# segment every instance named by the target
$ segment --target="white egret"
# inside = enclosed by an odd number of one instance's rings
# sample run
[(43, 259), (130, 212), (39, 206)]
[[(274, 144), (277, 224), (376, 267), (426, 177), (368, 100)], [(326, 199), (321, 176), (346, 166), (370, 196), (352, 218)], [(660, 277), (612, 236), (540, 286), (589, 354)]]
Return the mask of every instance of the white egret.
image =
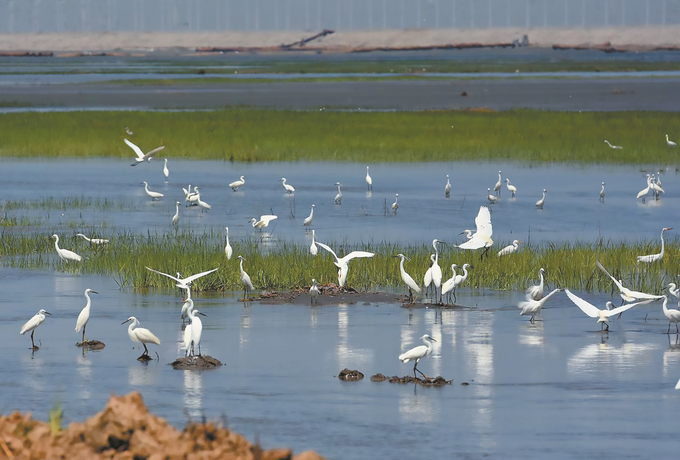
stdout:
[(172, 220), (171, 221), (173, 226), (174, 226), (178, 225), (179, 219), (179, 208), (180, 202), (178, 201), (176, 201), (176, 212), (172, 218)]
[(600, 196), (599, 200), (602, 202), (604, 202), (605, 196), (605, 184), (604, 180), (601, 184), (601, 190), (599, 196)]
[(286, 179), (285, 177), (280, 179), (282, 182), (283, 186), (287, 193), (291, 194), (295, 192), (295, 188), (293, 186), (286, 183)]
[(338, 269), (338, 283), (340, 287), (343, 287), (347, 277), (348, 269), (348, 265), (349, 261), (355, 258), (369, 258), (374, 256), (376, 254), (370, 252), (362, 251), (353, 251), (341, 258), (339, 258), (336, 254), (330, 247), (323, 243), (317, 241), (317, 244), (327, 251), (331, 253), (335, 259), (334, 263)]
[(447, 181), (447, 182), (445, 186), (445, 197), (448, 198), (450, 197), (451, 185), (451, 184), (449, 180), (449, 175), (446, 175)]
[(369, 166), (367, 166), (366, 174), (366, 178), (365, 178), (367, 185), (367, 190), (372, 190), (372, 179), (370, 175), (369, 174)]
[[(185, 350), (185, 357), (187, 357), (191, 350), (191, 346), (192, 342), (191, 337), (191, 317), (190, 315), (191, 311), (187, 308), (187, 316), (189, 319), (189, 323), (184, 328), (183, 335), (182, 346)], [(193, 301), (189, 301), (184, 304), (191, 304), (191, 310), (193, 310)]]
[(615, 149), (623, 149), (623, 147), (621, 146), (616, 145), (612, 145), (608, 140), (604, 140), (604, 141), (610, 148)]
[(466, 229), (459, 234), (465, 234), (467, 239), (468, 240), (472, 239), (473, 235), (473, 231), (468, 229)]
[(479, 212), (475, 219), (476, 231), (468, 241), (458, 246), (460, 248), (473, 250), (482, 248), (486, 248), (484, 254), (489, 250), (487, 249), (493, 245), (492, 235), (493, 231), (489, 208), (485, 206), (480, 206)]
[[(211, 205), (208, 204), (208, 203), (201, 200), (200, 193), (197, 193), (196, 196), (197, 196), (196, 201), (198, 205), (201, 209), (201, 213), (202, 213), (206, 210), (211, 210)], [(197, 188), (194, 189), (197, 190)]]
[(163, 173), (165, 178), (165, 181), (168, 181), (169, 175), (169, 170), (167, 166), (167, 158), (165, 158), (164, 161)]
[(181, 308), (181, 312), (182, 324), (184, 324), (187, 317), (188, 319), (189, 316), (189, 311), (192, 307), (193, 309), (194, 304), (191, 298), (191, 293), (190, 286), (187, 290), (187, 297), (183, 300), (183, 304)]
[(502, 181), (501, 175), (501, 171), (499, 171), (498, 174), (498, 180), (494, 187), (494, 190), (497, 195), (500, 196)]
[(662, 259), (664, 255), (664, 240), (663, 236), (665, 232), (673, 229), (672, 227), (668, 227), (662, 229), (660, 237), (661, 239), (661, 249), (660, 253), (656, 254), (640, 256), (637, 256), (637, 262), (651, 263), (658, 261)]
[(541, 268), (539, 270), (540, 284), (531, 286), (525, 291), (527, 299), (535, 300), (539, 300), (543, 297), (544, 291), (544, 279), (545, 269)]
[(334, 203), (337, 204), (341, 204), (342, 198), (341, 186), (340, 182), (336, 182), (335, 184), (338, 188), (338, 192), (334, 199)]
[(86, 326), (88, 322), (90, 317), (90, 313), (91, 301), (89, 294), (92, 293), (97, 294), (99, 293), (89, 288), (85, 290), (84, 294), (87, 300), (86, 302), (86, 306), (83, 308), (78, 316), (75, 329), (76, 332), (80, 332), (80, 329), (82, 329), (82, 342), (87, 342), (86, 335)]
[(448, 295), (450, 302), (450, 294), (453, 289), (453, 285), (457, 275), (456, 271), (457, 265), (455, 263), (451, 265), (451, 269), (453, 273), (452, 277), (445, 281), (442, 285), (442, 298), (444, 298), (444, 296)]
[(278, 218), (276, 215), (262, 215), (258, 220), (254, 218), (251, 219), (251, 223), (253, 228), (260, 230), (269, 226), (270, 221), (274, 220)]
[(211, 270), (200, 273), (184, 278), (179, 278), (179, 272), (177, 277), (158, 271), (148, 267), (144, 267), (148, 270), (153, 272), (167, 277), (177, 282), (176, 287), (183, 289), (188, 291), (190, 286), (192, 282), (199, 278), (214, 272), (220, 267)]
[(85, 235), (81, 233), (79, 233), (75, 235), (81, 237), (87, 241), (91, 244), (96, 245), (101, 245), (108, 244), (110, 240), (106, 239), (94, 238), (90, 238)]
[(427, 296), (427, 292), (432, 284), (432, 266), (434, 265), (435, 259), (435, 254), (431, 254), (430, 258), (431, 262), (430, 266), (426, 271), (424, 275), (423, 284), (423, 289), (425, 289)]
[(659, 300), (664, 296), (659, 296), (631, 290), (623, 286), (621, 280), (618, 280), (611, 275), (597, 259), (596, 264), (598, 268), (602, 270), (606, 275), (610, 277), (615, 284), (619, 290), (621, 298), (626, 302), (631, 302), (642, 299), (645, 300)]
[(189, 184), (188, 189), (182, 188), (183, 191), (185, 196), (185, 202), (192, 203), (193, 196), (196, 194), (194, 193), (196, 192), (192, 191), (192, 187), (191, 184)]
[(131, 136), (134, 135), (134, 131), (133, 133), (129, 128), (129, 127), (126, 126), (125, 129), (126, 133)]
[(537, 208), (542, 209), (545, 202), (546, 194), (546, 189), (543, 189), (542, 196), (542, 198), (537, 201), (535, 205), (536, 205)]
[(233, 250), (230, 244), (229, 239), (229, 228), (225, 226), (226, 232), (226, 237), (225, 254), (227, 258), (227, 260), (230, 260), (232, 256), (233, 252)]
[(676, 147), (677, 144), (669, 139), (669, 138), (668, 134), (665, 135), (667, 144), (671, 147)]
[(240, 179), (230, 183), (229, 186), (230, 187), (231, 187), (233, 191), (237, 191), (239, 188), (245, 184), (245, 181), (244, 176), (240, 176)]
[(676, 327), (676, 335), (680, 334), (680, 330), (678, 328), (678, 322), (680, 322), (680, 310), (676, 309), (667, 309), (667, 303), (668, 299), (664, 294), (663, 299), (663, 311), (665, 315), (669, 321), (669, 324), (667, 333), (670, 334), (670, 327), (671, 323), (675, 323)]
[(410, 275), (405, 271), (404, 266), (404, 260), (406, 259), (411, 260), (401, 253), (393, 257), (401, 258), (400, 265), (400, 272), (402, 281), (406, 284), (409, 290), (409, 303), (413, 303), (413, 290), (417, 293), (421, 292), (420, 288)]
[(598, 318), (598, 323), (602, 323), (602, 331), (609, 331), (608, 318), (613, 316), (618, 315), (635, 306), (651, 302), (651, 300), (646, 300), (634, 303), (630, 303), (613, 309), (613, 304), (608, 301), (605, 309), (600, 309), (583, 299), (574, 294), (565, 288), (565, 292), (571, 301), (583, 311), (587, 315), (592, 318)]
[(311, 206), (310, 215), (306, 218), (305, 218), (303, 222), (303, 226), (308, 227), (310, 227), (312, 223), (315, 205), (316, 204), (312, 204)]
[(240, 260), (240, 279), (242, 284), (244, 288), (244, 300), (246, 300), (248, 292), (255, 290), (250, 277), (243, 268), (243, 263), (246, 259), (240, 255), (238, 257)]
[(31, 331), (32, 349), (36, 350), (40, 347), (36, 347), (34, 341), (34, 333), (36, 328), (45, 321), (46, 315), (50, 315), (52, 314), (43, 309), (42, 309), (28, 321), (23, 325), (20, 331), (20, 335), (24, 335), (26, 332)]
[(651, 175), (649, 183), (649, 186), (652, 191), (655, 198), (657, 199), (661, 196), (659, 195), (665, 192), (661, 186), (661, 181), (653, 175)]
[(310, 247), (310, 253), (314, 256), (316, 256), (318, 252), (318, 249), (316, 245), (315, 238), (315, 230), (312, 230), (312, 243)]
[(316, 283), (315, 279), (312, 279), (312, 286), (310, 287), (309, 292), (311, 300), (311, 304), (313, 305), (317, 303), (318, 301), (318, 297), (320, 294), (320, 292), (316, 284)]
[(490, 188), (487, 188), (487, 197), (488, 201), (492, 204), (494, 204), (498, 201), (499, 197), (490, 193)]
[(514, 197), (515, 197), (517, 190), (516, 186), (512, 185), (510, 182), (508, 178), (505, 179), (507, 189), (511, 192), (511, 196)]
[(521, 310), (520, 315), (531, 315), (530, 320), (533, 324), (535, 315), (539, 313), (541, 309), (550, 297), (563, 289), (557, 288), (547, 295), (539, 300), (532, 300), (528, 296), (526, 300), (519, 303), (518, 306)]
[(651, 188), (651, 177), (648, 173), (647, 176), (647, 186), (644, 190), (643, 188), (636, 196), (636, 200), (641, 198), (644, 203), (646, 200), (646, 196), (648, 195)]
[(60, 258), (65, 261), (82, 261), (82, 257), (74, 252), (66, 249), (61, 249), (58, 244), (59, 238), (57, 234), (53, 234), (52, 237), (55, 241), (55, 248)]
[(438, 263), (438, 252), (437, 243), (445, 243), (442, 241), (437, 239), (433, 239), (432, 245), (435, 251), (435, 258), (431, 267), (432, 279), (432, 283), (434, 287), (434, 297), (435, 303), (437, 300), (437, 292), (439, 289), (440, 295), (439, 301), (441, 302), (441, 291), (442, 275), (442, 271)]
[(457, 287), (461, 285), (467, 280), (468, 274), (467, 268), (474, 268), (470, 265), (466, 263), (462, 266), (463, 274), (456, 274), (453, 279), (453, 283), (451, 288), (451, 292), (453, 293), (455, 303), (457, 301), (456, 292)]
[(523, 242), (518, 240), (513, 240), (512, 244), (509, 245), (500, 250), (497, 255), (499, 257), (510, 254), (514, 253), (518, 248), (518, 244), (523, 244)]
[(399, 206), (398, 201), (398, 193), (396, 193), (395, 196), (395, 201), (396, 202), (392, 203), (391, 207), (393, 211), (394, 215), (396, 215)]
[(125, 321), (120, 325), (131, 322), (128, 328), (128, 335), (133, 342), (140, 343), (144, 346), (144, 351), (138, 359), (145, 359), (149, 354), (146, 344), (149, 343), (153, 343), (159, 345), (161, 344), (160, 340), (148, 329), (138, 327), (140, 323), (136, 317), (132, 316)]
[(154, 200), (154, 201), (159, 199), (165, 195), (159, 192), (151, 191), (148, 188), (148, 184), (146, 181), (142, 181), (145, 187), (146, 194)]
[(421, 359), (431, 354), (433, 350), (433, 346), (432, 342), (436, 342), (436, 340), (425, 333), (421, 338), (425, 344), (411, 349), (401, 354), (398, 359), (402, 362), (405, 363), (409, 361), (414, 360), (415, 362), (413, 370), (414, 372), (414, 378), (416, 378), (416, 371), (420, 373), (424, 377), (427, 379), (429, 378), (423, 373), (417, 369), (417, 365), (420, 360)]
[(125, 138), (124, 141), (129, 147), (131, 147), (137, 156), (134, 162), (130, 166), (135, 166), (145, 161), (149, 162), (153, 157), (156, 153), (164, 149), (166, 147), (161, 146), (145, 154), (143, 152), (140, 148)]
[(672, 295), (680, 300), (680, 288), (677, 287), (675, 283), (669, 283), (668, 288), (669, 291), (671, 295)]
[(194, 355), (197, 347), (198, 349), (198, 356), (202, 356), (201, 355), (200, 343), (202, 334), (202, 321), (197, 315), (207, 316), (204, 313), (200, 312), (194, 308), (189, 309), (189, 315), (191, 319), (191, 323), (185, 330), (185, 344), (186, 346), (186, 329), (190, 330), (190, 349), (189, 356)]

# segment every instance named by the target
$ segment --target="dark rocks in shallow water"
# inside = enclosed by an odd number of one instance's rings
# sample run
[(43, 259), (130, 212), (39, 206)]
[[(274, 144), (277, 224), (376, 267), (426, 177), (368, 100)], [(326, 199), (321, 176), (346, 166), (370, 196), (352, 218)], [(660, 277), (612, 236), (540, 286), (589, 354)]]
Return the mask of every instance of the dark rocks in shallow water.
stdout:
[(170, 363), (174, 369), (181, 370), (199, 370), (214, 369), (221, 366), (222, 364), (219, 360), (208, 355), (201, 355), (199, 356), (195, 356), (179, 358), (172, 363)]
[(364, 378), (364, 374), (360, 372), (357, 370), (350, 370), (346, 368), (339, 373), (338, 378), (344, 381), (356, 381), (360, 380)]
[(379, 373), (372, 376), (371, 376), (370, 380), (373, 382), (383, 382), (389, 379), (388, 378), (388, 377), (380, 373)]
[(429, 378), (423, 379), (419, 378), (415, 378), (411, 375), (402, 377), (394, 376), (389, 379), (390, 384), (391, 383), (406, 384), (411, 383), (418, 384), (424, 386), (430, 386), (437, 387), (451, 384), (453, 380), (447, 380), (440, 376), (433, 378)]
[(90, 340), (92, 341), (80, 342), (76, 343), (76, 346), (79, 347), (88, 349), (93, 350), (98, 350), (102, 349), (106, 346), (103, 342), (96, 340)]

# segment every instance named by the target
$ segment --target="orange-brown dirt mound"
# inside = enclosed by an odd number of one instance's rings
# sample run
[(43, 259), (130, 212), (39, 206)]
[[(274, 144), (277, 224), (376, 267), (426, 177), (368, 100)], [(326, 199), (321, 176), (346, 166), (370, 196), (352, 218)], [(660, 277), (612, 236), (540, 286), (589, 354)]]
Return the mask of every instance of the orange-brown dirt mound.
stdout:
[(0, 457), (36, 459), (57, 458), (82, 459), (226, 459), (257, 459), (269, 460), (282, 459), (315, 460), (322, 458), (316, 454), (308, 451), (294, 457), (290, 449), (261, 450), (259, 446), (250, 444), (244, 437), (212, 423), (190, 424), (180, 433), (165, 420), (150, 414), (137, 391), (124, 396), (112, 396), (104, 410), (82, 423), (73, 423), (65, 430), (51, 434), (49, 423), (32, 420), (29, 414), (24, 415), (17, 411), (8, 416), (0, 417)]

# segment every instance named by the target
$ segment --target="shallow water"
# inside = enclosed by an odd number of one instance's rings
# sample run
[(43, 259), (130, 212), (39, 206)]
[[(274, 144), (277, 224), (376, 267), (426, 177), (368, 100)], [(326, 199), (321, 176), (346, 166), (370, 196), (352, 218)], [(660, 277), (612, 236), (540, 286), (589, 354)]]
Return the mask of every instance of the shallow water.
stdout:
[[(680, 375), (680, 351), (675, 335), (665, 336), (667, 324), (658, 304), (628, 311), (621, 320), (612, 321), (610, 333), (602, 335), (594, 319), (586, 317), (560, 293), (548, 302), (540, 320), (533, 325), (515, 309), (520, 294), (461, 290), (458, 301), (477, 310), (405, 309), (394, 303), (367, 304), (360, 302), (312, 308), (306, 305), (274, 305), (237, 303), (235, 295), (197, 297), (197, 308), (206, 313), (201, 351), (222, 360), (225, 366), (213, 371), (175, 371), (167, 364), (182, 354), (178, 343), (181, 334), (178, 292), (149, 295), (120, 291), (110, 278), (0, 269), (5, 308), (0, 309), (0, 339), (5, 355), (0, 404), (3, 414), (19, 407), (44, 420), (55, 403), (63, 404), (65, 423), (81, 420), (102, 409), (110, 394), (140, 390), (151, 411), (181, 428), (189, 418), (226, 419), (229, 426), (252, 440), (257, 437), (265, 447), (290, 446), (297, 452), (312, 448), (328, 458), (448, 457), (482, 458), (594, 458), (671, 458), (675, 451), (676, 413), (680, 392), (672, 389)], [(399, 353), (420, 344), (418, 338), (428, 332), (438, 341), (433, 354), (418, 365), (424, 373), (455, 380), (451, 386), (435, 388), (369, 382), (370, 374), (408, 375), (413, 365), (396, 360)], [(149, 349), (160, 354), (160, 360), (145, 364), (135, 361), (141, 350), (134, 349), (121, 322), (133, 314), (163, 342)], [(84, 305), (83, 290), (95, 288), (88, 338), (105, 341), (105, 350), (84, 354), (74, 345), (80, 336), (73, 330), (78, 312)], [(18, 336), (19, 328), (41, 307), (53, 313), (35, 333), (43, 348), (32, 354), (29, 336)], [(359, 382), (340, 382), (335, 376), (345, 367), (361, 370), (367, 377)], [(600, 307), (610, 296), (594, 294), (584, 296)]]

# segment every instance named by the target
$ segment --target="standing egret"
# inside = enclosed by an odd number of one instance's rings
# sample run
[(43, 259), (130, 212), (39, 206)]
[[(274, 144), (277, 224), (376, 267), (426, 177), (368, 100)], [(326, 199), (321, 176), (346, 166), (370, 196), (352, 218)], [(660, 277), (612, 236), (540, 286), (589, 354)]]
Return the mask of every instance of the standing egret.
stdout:
[(227, 260), (230, 260), (232, 256), (233, 252), (232, 248), (229, 241), (229, 228), (225, 226), (226, 232), (226, 237), (225, 254), (227, 258)]
[(655, 198), (656, 199), (660, 198), (660, 194), (665, 193), (665, 192), (661, 186), (661, 182), (659, 178), (652, 175), (649, 182), (649, 186), (652, 191)]
[(670, 334), (670, 327), (671, 323), (675, 323), (676, 327), (676, 335), (680, 334), (680, 330), (678, 328), (678, 322), (680, 322), (680, 310), (676, 309), (667, 309), (667, 303), (668, 299), (664, 294), (663, 299), (663, 311), (665, 315), (669, 321), (669, 324), (667, 333)]
[(544, 279), (545, 269), (541, 268), (539, 270), (540, 284), (531, 286), (525, 291), (527, 299), (539, 301), (543, 297), (544, 291)]
[(303, 222), (303, 226), (308, 227), (310, 227), (312, 223), (315, 205), (316, 204), (312, 204), (311, 206), (310, 215), (306, 218), (305, 218)]
[(442, 271), (438, 263), (438, 252), (437, 243), (445, 243), (442, 241), (437, 239), (433, 239), (432, 245), (435, 251), (435, 258), (433, 262), (431, 269), (432, 277), (432, 281), (434, 288), (434, 299), (437, 303), (437, 291), (439, 290), (440, 295), (439, 302), (441, 302), (441, 291), (442, 275)]
[(314, 305), (318, 302), (318, 297), (320, 294), (320, 292), (316, 284), (316, 283), (315, 279), (312, 279), (312, 285), (309, 290), (309, 292), (311, 300), (311, 304)]
[(186, 299), (183, 299), (183, 304), (181, 308), (181, 312), (182, 324), (184, 324), (187, 317), (188, 319), (189, 315), (189, 312), (194, 306), (193, 300), (191, 298), (191, 293), (190, 289), (191, 288), (187, 289), (187, 295)]
[(185, 301), (185, 305), (189, 305), (189, 309), (188, 307), (186, 317), (189, 318), (189, 323), (184, 328), (183, 335), (182, 346), (185, 350), (185, 357), (188, 357), (191, 350), (192, 341), (191, 338), (191, 312), (194, 307), (193, 300), (189, 299)]
[(83, 308), (78, 316), (75, 329), (76, 332), (80, 332), (81, 327), (82, 329), (82, 341), (83, 343), (87, 342), (86, 335), (86, 326), (88, 322), (90, 317), (90, 313), (91, 301), (89, 294), (92, 293), (97, 294), (99, 293), (89, 288), (85, 290), (84, 294), (87, 300), (86, 302), (86, 306)]
[(268, 227), (270, 221), (274, 220), (278, 218), (276, 215), (262, 215), (258, 220), (254, 218), (251, 219), (251, 223), (253, 228), (260, 230), (264, 228)]
[(243, 268), (243, 263), (246, 259), (240, 255), (238, 257), (240, 260), (240, 279), (242, 284), (244, 288), (244, 300), (247, 300), (247, 296), (248, 292), (255, 290), (254, 289), (250, 276), (247, 274)]
[(511, 192), (511, 196), (514, 197), (515, 197), (517, 190), (516, 186), (515, 186), (510, 183), (509, 178), (506, 178), (506, 185), (507, 189)]
[(602, 202), (604, 202), (605, 198), (605, 184), (604, 180), (601, 184), (601, 190), (599, 196), (600, 198), (598, 199)]
[(178, 225), (179, 219), (179, 208), (180, 202), (178, 201), (176, 201), (176, 212), (172, 218), (171, 222), (173, 226), (174, 226)]
[(365, 178), (367, 185), (367, 190), (372, 190), (372, 179), (370, 175), (369, 174), (369, 166), (367, 166), (366, 174), (366, 178)]
[(394, 215), (396, 215), (399, 206), (398, 201), (398, 193), (396, 193), (395, 196), (395, 201), (396, 202), (392, 203), (391, 207), (393, 211)]
[(499, 257), (510, 254), (514, 253), (518, 248), (518, 244), (523, 244), (523, 242), (518, 240), (513, 240), (512, 244), (509, 245), (500, 250), (497, 255)]
[(462, 266), (463, 273), (462, 275), (456, 274), (453, 279), (451, 290), (453, 294), (455, 303), (457, 301), (456, 292), (457, 287), (463, 284), (467, 280), (468, 274), (467, 268), (474, 268), (470, 265), (466, 263)]
[(81, 237), (87, 241), (91, 244), (96, 245), (101, 245), (108, 244), (110, 240), (106, 239), (94, 238), (90, 238), (85, 235), (81, 233), (79, 233), (75, 235)]
[(435, 254), (431, 254), (430, 258), (431, 264), (430, 262), (430, 266), (426, 271), (424, 275), (423, 284), (423, 289), (425, 289), (425, 292), (426, 296), (429, 289), (432, 284), (432, 266), (434, 265), (435, 259)]
[(666, 137), (666, 141), (668, 145), (668, 146), (672, 147), (676, 147), (677, 144), (669, 139), (669, 137), (667, 133), (665, 136)]
[(129, 147), (131, 147), (137, 156), (137, 157), (131, 165), (131, 166), (135, 166), (145, 161), (150, 162), (154, 155), (158, 152), (164, 149), (164, 146), (157, 147), (157, 148), (145, 154), (143, 152), (140, 148), (125, 138), (124, 141)]
[(153, 343), (159, 345), (161, 344), (160, 340), (148, 329), (138, 327), (140, 324), (136, 317), (132, 316), (125, 321), (120, 325), (131, 322), (128, 328), (128, 333), (130, 338), (133, 342), (140, 343), (144, 346), (144, 351), (138, 360), (148, 359), (149, 352), (146, 343)]
[(165, 158), (164, 161), (163, 174), (165, 178), (166, 183), (167, 182), (169, 177), (169, 170), (167, 166), (167, 158)]
[(285, 177), (280, 179), (282, 182), (283, 186), (287, 193), (291, 194), (295, 192), (295, 188), (293, 186), (286, 183), (286, 179)]
[(336, 182), (335, 184), (338, 188), (338, 192), (334, 199), (334, 203), (337, 204), (341, 205), (342, 197), (341, 186), (340, 182)]
[(195, 201), (196, 197), (195, 199), (196, 192), (192, 190), (191, 184), (189, 184), (188, 189), (182, 188), (183, 191), (185, 195), (185, 202), (189, 203), (189, 205), (192, 205)]
[(148, 188), (148, 183), (145, 181), (143, 181), (144, 187), (147, 195), (152, 198), (152, 201), (158, 200), (159, 198), (164, 197), (163, 193), (152, 191), (151, 192)]
[(618, 280), (612, 276), (598, 260), (596, 260), (596, 264), (599, 269), (603, 271), (606, 275), (610, 277), (615, 284), (619, 290), (621, 298), (626, 302), (632, 302), (639, 299), (648, 300), (659, 300), (664, 296), (659, 296), (631, 290), (623, 286), (621, 280)]
[(211, 209), (211, 205), (208, 204), (208, 203), (201, 200), (200, 193), (197, 193), (197, 197), (196, 200), (198, 205), (201, 209), (201, 213), (202, 213), (206, 210), (210, 210)]
[(448, 295), (450, 302), (451, 290), (452, 292), (454, 282), (457, 275), (456, 271), (457, 265), (455, 263), (451, 265), (451, 269), (453, 273), (452, 277), (445, 281), (442, 285), (442, 298), (444, 298), (444, 296)]
[(420, 288), (410, 275), (405, 271), (404, 266), (404, 260), (407, 259), (406, 256), (401, 253), (393, 257), (401, 258), (400, 265), (400, 272), (402, 281), (406, 284), (409, 290), (409, 303), (413, 303), (413, 290), (417, 293), (421, 292)]
[(449, 180), (449, 176), (448, 174), (446, 175), (447, 181), (447, 182), (445, 186), (445, 197), (448, 198), (450, 197), (451, 188), (451, 184)]
[(604, 144), (605, 142), (610, 148), (615, 149), (623, 149), (623, 147), (621, 146), (616, 145), (612, 145), (608, 140), (604, 140)]
[(543, 189), (542, 196), (542, 198), (537, 201), (535, 205), (537, 208), (542, 209), (545, 202), (546, 194), (546, 189)]
[(167, 277), (177, 282), (176, 287), (183, 289), (188, 291), (190, 286), (192, 282), (199, 278), (209, 274), (216, 271), (219, 267), (214, 269), (190, 276), (186, 278), (179, 278), (179, 272), (177, 277), (175, 277), (170, 275), (153, 269), (148, 267), (144, 267), (148, 270), (153, 272)]
[(415, 362), (413, 370), (414, 372), (414, 378), (416, 378), (416, 371), (420, 373), (424, 377), (427, 379), (429, 378), (423, 373), (417, 369), (417, 365), (420, 360), (421, 359), (431, 354), (433, 350), (433, 344), (430, 342), (436, 342), (436, 340), (425, 333), (421, 338), (425, 344), (411, 349), (400, 355), (398, 359), (402, 362), (405, 363), (409, 361), (414, 360)]
[(376, 254), (370, 252), (362, 251), (353, 251), (341, 258), (339, 258), (336, 254), (330, 247), (323, 243), (317, 241), (317, 244), (327, 251), (331, 253), (335, 259), (334, 263), (338, 269), (338, 283), (340, 287), (343, 287), (347, 277), (348, 269), (348, 265), (349, 261), (355, 258), (369, 258), (374, 256)]
[(57, 234), (53, 234), (52, 237), (55, 241), (55, 248), (60, 258), (64, 261), (82, 261), (82, 257), (74, 252), (66, 249), (61, 249), (58, 244), (59, 238)]
[(494, 204), (498, 201), (499, 197), (496, 195), (492, 195), (490, 192), (490, 188), (487, 188), (487, 197), (488, 201), (492, 204)]
[(637, 262), (651, 263), (658, 261), (662, 259), (664, 255), (664, 240), (663, 236), (665, 232), (673, 229), (672, 227), (668, 227), (662, 229), (660, 237), (661, 239), (661, 249), (660, 253), (656, 254), (640, 256), (637, 256)]
[(521, 310), (520, 315), (531, 315), (530, 320), (533, 324), (535, 315), (538, 314), (543, 306), (551, 296), (563, 289), (557, 288), (550, 293), (544, 297), (539, 300), (534, 300), (528, 297), (526, 300), (519, 303), (518, 306)]
[(134, 135), (134, 131), (133, 133), (129, 128), (129, 127), (126, 126), (125, 129), (126, 133), (131, 136)]
[(190, 329), (190, 356), (194, 355), (197, 347), (198, 349), (198, 356), (201, 356), (200, 344), (202, 332), (202, 321), (197, 315), (207, 316), (205, 314), (200, 312), (194, 308), (189, 309), (189, 315), (191, 319), (190, 327), (185, 328), (185, 346), (186, 344), (186, 329)]
[(44, 309), (42, 309), (28, 321), (23, 325), (20, 331), (20, 335), (24, 335), (26, 332), (31, 331), (32, 350), (36, 350), (40, 347), (36, 347), (34, 341), (34, 333), (36, 328), (45, 321), (46, 315), (52, 315)]
[(636, 195), (636, 199), (638, 199), (642, 198), (643, 203), (644, 202), (646, 201), (646, 197), (652, 187), (651, 184), (651, 177), (648, 173), (647, 176), (647, 188), (643, 189)]
[(493, 230), (491, 222), (491, 218), (489, 208), (485, 206), (480, 206), (479, 212), (475, 219), (476, 231), (468, 241), (458, 246), (459, 248), (472, 250), (476, 249), (485, 248), (484, 255), (493, 244), (492, 236)]
[(501, 176), (501, 171), (499, 171), (498, 174), (498, 180), (494, 187), (494, 192), (495, 190), (496, 195), (500, 196), (501, 192), (502, 179)]
[(668, 287), (669, 293), (675, 297), (680, 301), (680, 288), (677, 287), (675, 283), (669, 283)]
[[(565, 292), (571, 301), (583, 311), (587, 315), (592, 318), (598, 318), (598, 323), (602, 323), (601, 330), (605, 332), (609, 331), (608, 318), (613, 316), (618, 315), (635, 306), (651, 302), (651, 300), (647, 300), (639, 302), (627, 304), (613, 309), (612, 303), (608, 301), (606, 305), (606, 309), (600, 309), (574, 294), (565, 288)], [(665, 310), (665, 303), (664, 305), (664, 312)]]
[(312, 230), (312, 243), (310, 247), (310, 253), (314, 256), (316, 256), (318, 252), (318, 249), (316, 245), (315, 238), (315, 230)]
[(237, 191), (239, 188), (245, 184), (245, 180), (243, 174), (241, 177), (240, 175), (240, 179), (230, 183), (229, 186), (230, 187), (231, 187), (233, 191)]

